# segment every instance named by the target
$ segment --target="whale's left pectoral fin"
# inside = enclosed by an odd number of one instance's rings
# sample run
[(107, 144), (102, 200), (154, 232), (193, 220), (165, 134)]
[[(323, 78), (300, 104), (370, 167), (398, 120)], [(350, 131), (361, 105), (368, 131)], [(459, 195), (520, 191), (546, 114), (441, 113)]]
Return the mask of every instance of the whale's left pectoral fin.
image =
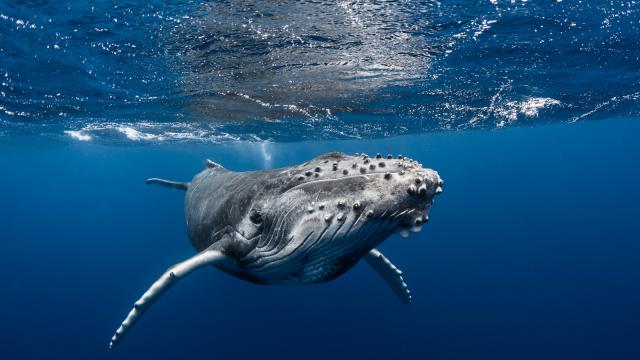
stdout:
[(157, 280), (152, 285), (141, 297), (135, 304), (133, 308), (112, 337), (109, 347), (112, 348), (119, 343), (131, 328), (140, 318), (148, 308), (168, 290), (175, 283), (195, 270), (216, 263), (224, 261), (227, 257), (219, 251), (215, 250), (204, 250), (196, 255), (171, 267)]
[(364, 258), (369, 265), (374, 269), (391, 288), (398, 297), (402, 303), (407, 304), (411, 303), (411, 297), (410, 292), (404, 280), (402, 271), (401, 271), (388, 260), (381, 252), (376, 249), (372, 249)]

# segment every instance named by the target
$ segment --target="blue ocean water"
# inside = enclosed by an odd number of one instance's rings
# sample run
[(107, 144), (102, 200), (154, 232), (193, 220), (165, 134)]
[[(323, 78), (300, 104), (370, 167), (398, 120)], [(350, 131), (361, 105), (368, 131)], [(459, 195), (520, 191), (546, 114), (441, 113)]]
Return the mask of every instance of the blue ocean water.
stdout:
[[(577, 1), (315, 2), (172, 2), (0, 1), (0, 262), (5, 270), (0, 291), (0, 359), (281, 358), (330, 359), (366, 358), (475, 359), (640, 359), (640, 229), (640, 168), (640, 82), (639, 3), (632, 1), (598, 2)], [(136, 298), (169, 266), (194, 254), (184, 224), (183, 192), (144, 185), (148, 176), (188, 181), (209, 158), (237, 171), (288, 166), (329, 151), (405, 154), (438, 171), (447, 182), (422, 233), (406, 239), (393, 235), (380, 248), (404, 272), (415, 301), (404, 307), (372, 270), (361, 264), (333, 282), (305, 287), (258, 286), (208, 268), (190, 275), (160, 299), (116, 349), (108, 350), (108, 341)]]
[(640, 68), (639, 5), (634, 1), (593, 2), (576, 0), (533, 2), (518, 0), (390, 2), (302, 1), (257, 2), (227, 1), (204, 2), (128, 1), (2, 1), (0, 5), (0, 114), (4, 133), (64, 133), (77, 139), (106, 142), (203, 140), (212, 142), (235, 141), (239, 139), (288, 141), (292, 139), (367, 138), (439, 130), (488, 129), (556, 122), (570, 122), (640, 115)]

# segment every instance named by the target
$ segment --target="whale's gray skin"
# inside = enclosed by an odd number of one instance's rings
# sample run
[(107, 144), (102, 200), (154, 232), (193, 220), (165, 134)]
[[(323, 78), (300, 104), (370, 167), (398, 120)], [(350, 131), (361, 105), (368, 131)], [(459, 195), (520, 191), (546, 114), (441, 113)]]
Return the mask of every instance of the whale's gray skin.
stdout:
[(441, 180), (436, 172), (421, 167), (409, 160), (373, 158), (332, 153), (321, 156), (301, 165), (288, 168), (237, 173), (213, 164), (207, 169), (194, 177), (186, 193), (185, 212), (190, 238), (196, 250), (216, 249), (235, 259), (233, 263), (215, 264), (218, 268), (249, 281), (266, 284), (306, 284), (332, 280), (349, 269), (367, 253), (400, 227), (413, 228), (425, 219)]
[(186, 190), (185, 213), (189, 236), (197, 255), (169, 269), (138, 301), (112, 339), (110, 347), (118, 343), (134, 323), (151, 304), (178, 279), (198, 268), (210, 265), (244, 280), (262, 284), (312, 284), (334, 279), (347, 271), (363, 258), (391, 287), (404, 303), (409, 303), (411, 298), (401, 272), (375, 248), (394, 232), (406, 237), (411, 232), (418, 232), (426, 221), (435, 195), (441, 193), (443, 182), (436, 171), (424, 168), (416, 161), (400, 156), (394, 159), (390, 154), (384, 158), (379, 154), (372, 158), (358, 154), (351, 156), (340, 153), (329, 153), (293, 167), (246, 172), (233, 172), (209, 160), (205, 170), (195, 176), (189, 184), (149, 178), (148, 182)]

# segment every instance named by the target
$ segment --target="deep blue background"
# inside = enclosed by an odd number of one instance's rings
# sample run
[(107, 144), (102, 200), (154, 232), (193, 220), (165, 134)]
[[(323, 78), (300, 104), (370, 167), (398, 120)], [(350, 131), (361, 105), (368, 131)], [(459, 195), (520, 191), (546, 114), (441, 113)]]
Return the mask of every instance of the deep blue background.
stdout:
[[(271, 144), (106, 146), (41, 137), (0, 137), (0, 262), (2, 269), (0, 292), (0, 359), (138, 359), (145, 358), (222, 359), (267, 358), (474, 359), (640, 359), (640, 251), (638, 221), (640, 214), (640, 145), (637, 141), (640, 125), (636, 119), (619, 120), (484, 132), (435, 133), (366, 141), (333, 141)], [(106, 350), (110, 336), (138, 297), (166, 267), (193, 254), (184, 226), (181, 191), (145, 186), (143, 179), (153, 176), (186, 181), (202, 168), (205, 157), (237, 170), (284, 166), (333, 150), (356, 152), (407, 154), (441, 173), (446, 182), (445, 191), (433, 207), (431, 221), (419, 236), (391, 238), (380, 247), (404, 272), (414, 296), (414, 304), (403, 307), (381, 280), (366, 266), (360, 265), (334, 282), (308, 287), (257, 286), (209, 269), (195, 273), (165, 294), (116, 350)]]

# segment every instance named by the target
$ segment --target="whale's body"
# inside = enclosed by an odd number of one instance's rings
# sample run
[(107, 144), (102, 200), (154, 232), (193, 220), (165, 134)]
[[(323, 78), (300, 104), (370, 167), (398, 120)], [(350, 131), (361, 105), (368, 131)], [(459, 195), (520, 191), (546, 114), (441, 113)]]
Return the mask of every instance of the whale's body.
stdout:
[(329, 153), (299, 165), (280, 169), (245, 172), (231, 171), (209, 160), (205, 170), (195, 176), (189, 184), (150, 178), (149, 182), (186, 190), (184, 207), (189, 236), (198, 254), (191, 258), (170, 268), (138, 301), (112, 339), (111, 346), (115, 345), (148, 307), (178, 279), (198, 268), (210, 265), (244, 280), (262, 284), (310, 284), (332, 280), (347, 271), (363, 258), (379, 273), (405, 304), (411, 299), (401, 272), (375, 248), (394, 232), (406, 237), (409, 233), (418, 231), (427, 220), (434, 196), (441, 192), (443, 183), (437, 173), (408, 158), (359, 155), (351, 156), (340, 153)]

